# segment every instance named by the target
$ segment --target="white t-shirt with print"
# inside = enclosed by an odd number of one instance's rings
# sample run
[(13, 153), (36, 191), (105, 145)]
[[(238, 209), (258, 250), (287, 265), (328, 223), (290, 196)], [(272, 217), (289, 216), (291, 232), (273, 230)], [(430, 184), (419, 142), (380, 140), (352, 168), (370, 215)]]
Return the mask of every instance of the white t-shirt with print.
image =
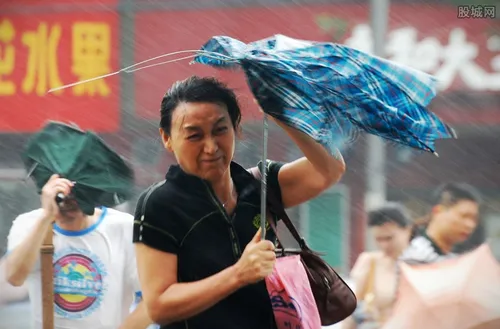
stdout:
[[(53, 240), (55, 251), (53, 259), (54, 269), (54, 289), (55, 329), (117, 329), (128, 314), (136, 292), (140, 290), (139, 285), (132, 239), (133, 229), (133, 216), (113, 209), (102, 208), (102, 213), (94, 225), (82, 231), (66, 231), (54, 225), (54, 236)], [(40, 260), (26, 280), (31, 303), (33, 328), (37, 329), (42, 328), (42, 306)], [(41, 216), (43, 210), (39, 209), (18, 216), (13, 223), (8, 239), (8, 250), (11, 251), (19, 245), (31, 231), (36, 222)]]

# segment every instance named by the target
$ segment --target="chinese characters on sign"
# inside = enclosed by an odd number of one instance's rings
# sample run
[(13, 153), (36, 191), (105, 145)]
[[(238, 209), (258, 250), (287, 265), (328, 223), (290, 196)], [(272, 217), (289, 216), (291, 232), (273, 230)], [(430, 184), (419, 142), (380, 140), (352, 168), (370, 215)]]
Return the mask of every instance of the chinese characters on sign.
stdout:
[[(36, 30), (22, 31), (21, 38), (24, 49), (17, 50), (28, 54), (25, 66), (25, 75), (21, 83), (21, 89), (26, 95), (34, 92), (39, 96), (45, 95), (49, 89), (58, 87), (63, 85), (59, 73), (58, 62), (58, 49), (62, 31), (60, 25), (56, 24), (50, 26), (45, 22), (40, 22)], [(72, 72), (79, 81), (110, 73), (111, 34), (109, 26), (105, 23), (75, 22), (72, 27)], [(13, 81), (1, 79), (12, 74), (15, 66), (15, 49), (12, 43), (15, 37), (16, 32), (10, 20), (5, 19), (0, 22), (0, 42), (2, 42), (3, 57), (0, 64), (0, 95), (13, 95), (16, 91), (16, 87)], [(80, 96), (86, 94), (93, 95), (108, 96), (111, 91), (105, 80), (101, 79), (85, 84), (75, 86), (73, 90), (75, 95)], [(61, 89), (54, 94), (61, 94)], [(70, 83), (74, 81), (66, 81)]]
[[(489, 61), (491, 68), (486, 69), (477, 63), (476, 59), (479, 54), (479, 46), (467, 36), (467, 32), (461, 28), (453, 28), (448, 32), (447, 42), (443, 44), (437, 37), (428, 36), (420, 40), (418, 36), (419, 32), (417, 28), (409, 26), (395, 29), (389, 32), (385, 51), (388, 58), (394, 61), (434, 75), (439, 82), (439, 90), (448, 90), (459, 77), (468, 89), (475, 90), (500, 91), (500, 47), (493, 47), (500, 42), (499, 36), (493, 35), (488, 37), (487, 43), (489, 51), (493, 52), (493, 58)], [(354, 27), (344, 44), (368, 53), (373, 53), (373, 40), (370, 26), (366, 24), (359, 24)]]
[(12, 24), (9, 20), (4, 20), (0, 22), (0, 45), (2, 51), (0, 53), (0, 96), (5, 95), (13, 95), (16, 91), (16, 87), (13, 81), (8, 78), (12, 73), (14, 69), (15, 61), (15, 50), (14, 46), (12, 42), (15, 36), (15, 32), (14, 28)]
[(61, 28), (58, 24), (49, 28), (46, 23), (40, 23), (36, 31), (28, 31), (22, 34), (22, 42), (26, 47), (28, 54), (28, 58), (26, 68), (26, 74), (22, 82), (22, 91), (26, 94), (32, 93), (35, 89), (37, 96), (42, 96), (47, 92), (48, 88), (53, 88), (63, 85), (59, 76), (57, 58), (57, 49), (61, 34)]
[(492, 19), (496, 18), (496, 7), (492, 5), (488, 6), (476, 5), (458, 5), (458, 11), (457, 15), (459, 19), (464, 19), (468, 18), (477, 19)]
[[(118, 54), (117, 39), (113, 34), (119, 24), (115, 15), (91, 13), (88, 20), (81, 14), (51, 14), (41, 15), (33, 20), (28, 20), (23, 16), (0, 16), (0, 110), (2, 117), (0, 124), (0, 132), (30, 132), (38, 129), (45, 121), (50, 119), (75, 122), (83, 128), (98, 131), (115, 131), (119, 125), (118, 94), (116, 90), (119, 86), (117, 78), (101, 79), (78, 85), (70, 89), (63, 89), (48, 93), (50, 89), (110, 73), (117, 66)], [(86, 111), (84, 116), (77, 111)], [(30, 111), (30, 115), (26, 116), (26, 111)]]
[[(109, 26), (103, 23), (88, 23), (81, 22), (73, 24), (73, 40), (72, 53), (73, 57), (72, 72), (78, 77), (80, 81), (111, 73), (109, 62), (110, 58), (110, 41), (111, 35)], [(87, 93), (93, 96), (97, 94), (101, 96), (107, 96), (112, 92), (104, 79), (100, 79), (94, 81), (74, 86), (73, 89), (74, 94), (80, 96)]]

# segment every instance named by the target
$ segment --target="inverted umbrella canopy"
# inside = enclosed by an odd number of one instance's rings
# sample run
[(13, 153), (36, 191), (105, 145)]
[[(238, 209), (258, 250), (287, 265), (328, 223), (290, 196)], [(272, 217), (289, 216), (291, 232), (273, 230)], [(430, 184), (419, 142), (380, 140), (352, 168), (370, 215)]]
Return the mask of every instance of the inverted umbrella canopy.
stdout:
[(500, 266), (492, 254), (488, 246), (484, 244), (472, 252), (455, 259), (448, 260), (437, 263), (412, 267), (402, 263), (398, 297), (392, 315), (381, 329), (415, 329), (428, 328), (451, 329), (488, 329), (499, 328), (500, 320)]
[(111, 149), (95, 134), (91, 132), (85, 132), (75, 127), (57, 122), (49, 122), (41, 131), (32, 136), (25, 147), (22, 157), (25, 166), (40, 192), (52, 174), (56, 174), (75, 182), (72, 192), (79, 206), (85, 214), (93, 214), (95, 206), (115, 206), (128, 200), (132, 196), (134, 178), (133, 171), (118, 154)]
[(434, 140), (455, 137), (453, 130), (425, 108), (436, 94), (436, 80), (429, 75), (339, 44), (314, 42), (293, 39), (282, 35), (276, 35), (269, 38), (246, 44), (238, 40), (225, 36), (214, 36), (201, 49), (193, 61), (223, 69), (243, 69), (252, 92), (264, 112), (305, 133), (334, 153), (340, 142), (360, 131), (376, 135), (391, 141), (418, 149), (435, 153)]

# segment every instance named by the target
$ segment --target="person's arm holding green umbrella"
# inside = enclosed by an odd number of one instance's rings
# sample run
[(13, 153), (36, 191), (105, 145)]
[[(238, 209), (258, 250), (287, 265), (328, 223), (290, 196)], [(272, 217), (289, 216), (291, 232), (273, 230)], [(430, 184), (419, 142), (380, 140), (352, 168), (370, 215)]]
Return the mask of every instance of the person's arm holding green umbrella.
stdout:
[(43, 211), (40, 217), (32, 227), (27, 229), (30, 232), (26, 232), (26, 228), (23, 223), (14, 223), (9, 236), (9, 252), (5, 260), (6, 277), (8, 282), (14, 286), (21, 286), (25, 281), (30, 272), (31, 272), (40, 256), (40, 249), (47, 233), (52, 227), (52, 223), (55, 219), (59, 211), (58, 207), (55, 201), (57, 193), (69, 194), (73, 183), (66, 179), (53, 175), (42, 189), (41, 198), (41, 202)]

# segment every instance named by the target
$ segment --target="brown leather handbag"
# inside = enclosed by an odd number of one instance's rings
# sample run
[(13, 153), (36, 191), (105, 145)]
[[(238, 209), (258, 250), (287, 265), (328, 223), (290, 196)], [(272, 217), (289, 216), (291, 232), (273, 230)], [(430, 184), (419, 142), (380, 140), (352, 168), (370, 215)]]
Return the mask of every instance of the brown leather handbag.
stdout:
[[(335, 271), (335, 270), (322, 259), (319, 254), (308, 247), (304, 239), (300, 235), (284, 209), (283, 205), (276, 197), (271, 188), (267, 185), (267, 200), (269, 212), (281, 219), (300, 246), (300, 250), (285, 250), (278, 239), (282, 255), (291, 254), (299, 254), (307, 274), (320, 316), (322, 325), (331, 325), (339, 322), (345, 319), (353, 313), (357, 305), (357, 300), (355, 295), (350, 288)], [(269, 222), (277, 237), (278, 233), (275, 224), (271, 219)]]

